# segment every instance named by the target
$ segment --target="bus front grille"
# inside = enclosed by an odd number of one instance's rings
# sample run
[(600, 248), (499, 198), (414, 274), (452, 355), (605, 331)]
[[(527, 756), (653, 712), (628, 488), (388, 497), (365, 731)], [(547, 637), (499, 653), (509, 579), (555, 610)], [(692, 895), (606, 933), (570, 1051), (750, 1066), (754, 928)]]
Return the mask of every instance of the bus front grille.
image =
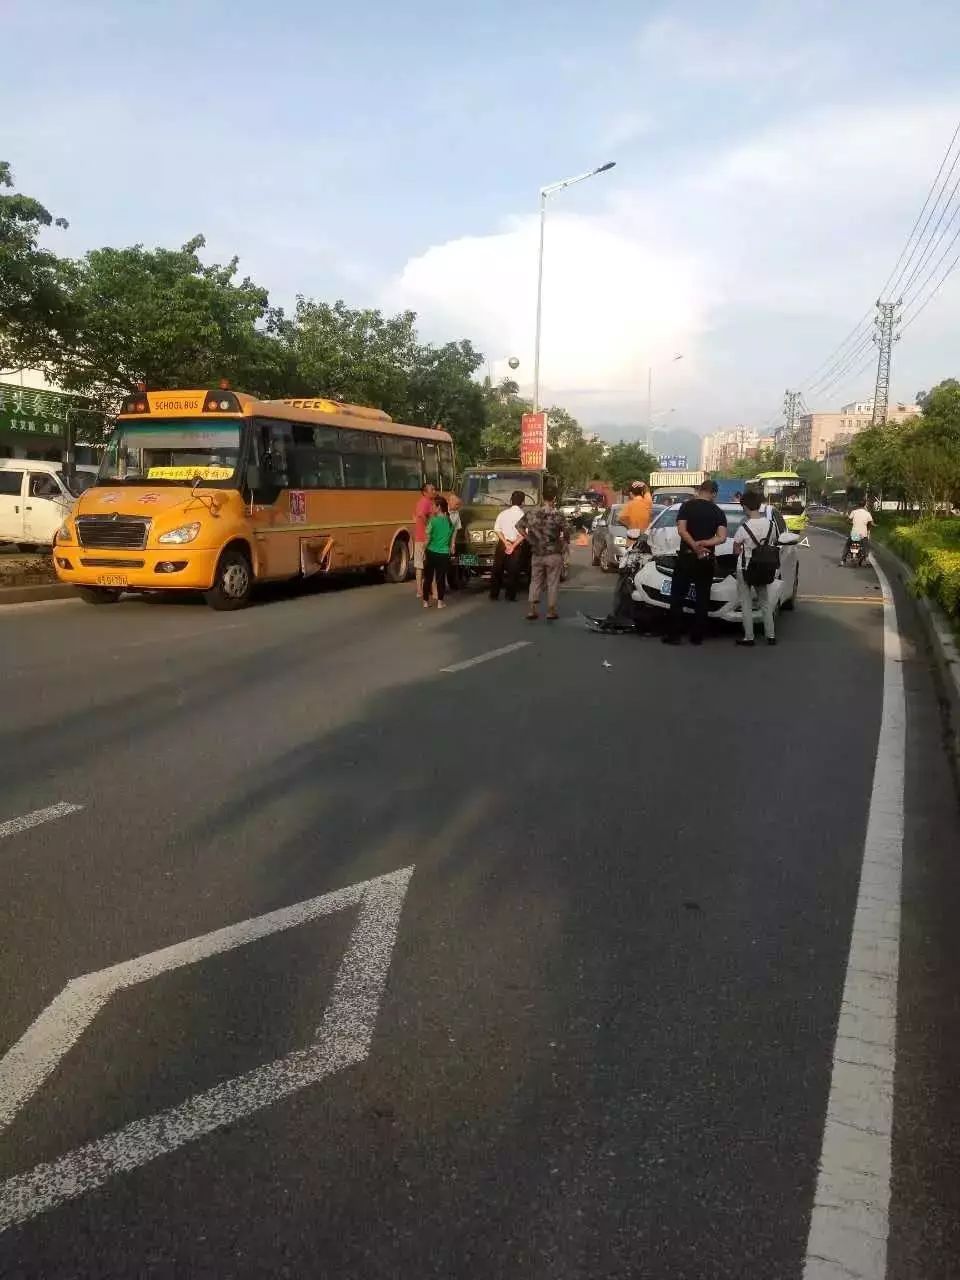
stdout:
[(76, 519), (78, 540), (82, 546), (96, 548), (110, 548), (143, 549), (146, 544), (149, 521), (133, 517), (117, 516), (81, 516)]

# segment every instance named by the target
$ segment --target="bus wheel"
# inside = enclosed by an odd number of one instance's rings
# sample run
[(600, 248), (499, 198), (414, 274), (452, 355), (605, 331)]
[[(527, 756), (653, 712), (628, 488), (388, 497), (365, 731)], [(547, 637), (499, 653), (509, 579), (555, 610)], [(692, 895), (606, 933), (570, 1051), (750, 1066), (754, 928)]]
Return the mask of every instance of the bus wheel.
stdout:
[(78, 596), (85, 602), (92, 605), (116, 604), (122, 594), (120, 590), (108, 588), (81, 587), (77, 587)]
[(213, 586), (203, 594), (209, 607), (219, 611), (235, 610), (245, 607), (249, 601), (252, 585), (252, 571), (247, 555), (239, 549), (228, 549), (222, 555), (218, 563)]
[(409, 545), (404, 538), (397, 538), (393, 545), (390, 558), (385, 567), (384, 572), (385, 579), (392, 583), (401, 583), (406, 581), (409, 575), (410, 559)]

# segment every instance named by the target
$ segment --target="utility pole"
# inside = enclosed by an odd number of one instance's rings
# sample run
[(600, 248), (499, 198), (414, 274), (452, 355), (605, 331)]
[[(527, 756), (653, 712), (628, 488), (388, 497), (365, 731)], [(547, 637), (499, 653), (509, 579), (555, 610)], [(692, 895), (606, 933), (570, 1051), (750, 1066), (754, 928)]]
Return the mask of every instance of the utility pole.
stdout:
[(785, 469), (791, 469), (795, 461), (796, 443), (796, 432), (797, 414), (800, 397), (800, 391), (792, 391), (788, 389), (785, 393), (784, 400), (784, 416), (785, 420), (784, 447), (785, 457), (784, 461)]
[(892, 348), (893, 342), (900, 339), (899, 326), (899, 311), (902, 305), (902, 297), (895, 302), (885, 302), (877, 301), (876, 332), (873, 338), (879, 349), (876, 383), (872, 419), (872, 426), (883, 425), (887, 419)]

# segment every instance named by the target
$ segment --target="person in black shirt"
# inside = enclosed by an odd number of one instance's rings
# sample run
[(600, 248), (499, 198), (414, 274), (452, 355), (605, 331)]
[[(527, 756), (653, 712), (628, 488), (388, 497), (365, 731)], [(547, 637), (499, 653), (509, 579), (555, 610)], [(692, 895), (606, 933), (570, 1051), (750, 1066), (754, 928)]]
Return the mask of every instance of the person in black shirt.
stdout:
[(698, 488), (698, 496), (683, 503), (678, 513), (677, 528), (681, 540), (671, 585), (670, 622), (668, 633), (663, 637), (664, 643), (681, 644), (684, 606), (691, 584), (695, 592), (694, 618), (690, 633), (690, 641), (694, 644), (702, 644), (714, 572), (714, 548), (727, 540), (726, 516), (714, 499), (719, 488), (713, 480), (707, 480)]

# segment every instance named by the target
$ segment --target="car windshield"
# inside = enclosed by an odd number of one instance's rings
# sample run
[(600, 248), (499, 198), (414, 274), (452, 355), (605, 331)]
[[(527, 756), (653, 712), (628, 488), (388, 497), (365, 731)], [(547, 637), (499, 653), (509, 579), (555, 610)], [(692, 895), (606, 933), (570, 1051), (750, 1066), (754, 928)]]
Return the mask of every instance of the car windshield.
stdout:
[(478, 474), (467, 474), (464, 478), (461, 494), (462, 501), (468, 505), (491, 505), (503, 507), (509, 506), (511, 494), (515, 491), (523, 491), (526, 504), (537, 505), (540, 499), (540, 476), (537, 472), (513, 471), (500, 471)]
[(98, 478), (99, 482), (162, 485), (185, 485), (199, 478), (206, 484), (223, 487), (230, 484), (236, 472), (240, 451), (240, 423), (178, 422), (167, 424), (122, 424), (114, 433), (102, 462)]
[[(673, 507), (663, 512), (655, 521), (652, 527), (657, 531), (676, 528), (680, 507)], [(731, 538), (743, 521), (744, 515), (742, 509), (733, 510), (725, 508), (721, 508), (724, 514), (728, 534)]]
[(58, 473), (59, 478), (68, 492), (75, 497), (79, 497), (84, 491), (97, 483), (97, 477), (94, 473), (77, 471), (70, 478), (63, 472)]

